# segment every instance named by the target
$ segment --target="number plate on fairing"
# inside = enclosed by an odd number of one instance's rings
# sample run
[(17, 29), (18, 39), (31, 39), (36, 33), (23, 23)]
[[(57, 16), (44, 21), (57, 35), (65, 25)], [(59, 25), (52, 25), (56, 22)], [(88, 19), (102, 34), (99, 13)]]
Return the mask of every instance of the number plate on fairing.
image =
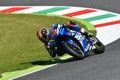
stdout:
[(85, 39), (82, 35), (82, 34), (78, 32), (75, 34), (75, 38), (81, 42), (82, 41)]

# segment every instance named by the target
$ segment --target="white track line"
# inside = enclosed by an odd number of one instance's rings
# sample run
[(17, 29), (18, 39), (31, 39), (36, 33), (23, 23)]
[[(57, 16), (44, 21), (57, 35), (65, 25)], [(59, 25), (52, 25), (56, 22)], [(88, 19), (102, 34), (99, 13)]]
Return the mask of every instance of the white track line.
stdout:
[[(96, 25), (99, 23), (100, 24), (110, 22), (120, 20), (120, 16), (114, 16), (116, 17), (112, 17), (103, 19), (92, 21), (90, 21), (91, 24)], [(109, 25), (112, 26), (114, 25)], [(120, 25), (120, 24), (119, 23), (119, 25)]]
[[(118, 24), (110, 26), (109, 26), (97, 28), (97, 36), (100, 40), (101, 41), (106, 45), (111, 43), (115, 41), (120, 38), (120, 25)], [(119, 27), (118, 28), (118, 26), (119, 26)]]

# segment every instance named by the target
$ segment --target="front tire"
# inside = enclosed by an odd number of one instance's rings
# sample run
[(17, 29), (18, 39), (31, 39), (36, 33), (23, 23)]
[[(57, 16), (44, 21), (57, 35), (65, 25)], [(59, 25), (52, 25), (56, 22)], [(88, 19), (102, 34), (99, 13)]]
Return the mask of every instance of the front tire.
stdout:
[(95, 54), (99, 54), (104, 53), (105, 49), (105, 48), (104, 44), (97, 39), (97, 43), (93, 46), (95, 46), (95, 49), (93, 50)]

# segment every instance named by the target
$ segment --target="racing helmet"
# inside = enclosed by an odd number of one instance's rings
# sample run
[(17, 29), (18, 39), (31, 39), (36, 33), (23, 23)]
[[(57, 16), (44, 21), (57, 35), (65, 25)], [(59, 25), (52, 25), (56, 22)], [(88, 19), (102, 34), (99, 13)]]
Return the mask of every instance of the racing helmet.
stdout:
[(48, 42), (48, 32), (47, 28), (43, 27), (39, 29), (37, 33), (37, 35), (39, 39), (40, 40), (45, 43)]

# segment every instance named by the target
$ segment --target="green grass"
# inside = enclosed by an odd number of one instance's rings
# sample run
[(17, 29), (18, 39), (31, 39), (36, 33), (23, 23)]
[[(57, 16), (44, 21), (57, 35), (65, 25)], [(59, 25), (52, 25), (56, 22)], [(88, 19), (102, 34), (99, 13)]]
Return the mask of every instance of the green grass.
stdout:
[[(42, 62), (48, 62), (52, 59), (49, 55), (44, 46), (44, 44), (39, 41), (36, 35), (37, 30), (42, 26), (47, 26), (45, 27), (51, 28), (53, 23), (63, 23), (70, 20), (71, 19), (67, 19), (58, 17), (51, 16), (39, 15), (15, 14), (4, 14), (0, 13), (0, 75), (5, 72), (7, 72), (19, 70), (25, 69), (31, 67), (35, 65), (34, 63), (38, 62), (40, 61), (42, 65)], [(76, 22), (80, 25), (83, 25), (79, 22)]]

